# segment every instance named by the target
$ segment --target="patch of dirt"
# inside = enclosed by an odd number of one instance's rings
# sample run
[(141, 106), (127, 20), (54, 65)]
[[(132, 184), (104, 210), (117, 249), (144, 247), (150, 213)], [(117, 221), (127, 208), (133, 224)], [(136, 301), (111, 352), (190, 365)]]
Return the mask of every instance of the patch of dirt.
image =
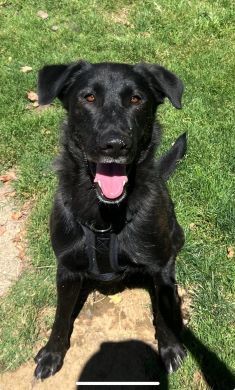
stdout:
[(11, 171), (4, 175), (0, 176), (0, 272), (0, 296), (6, 293), (11, 285), (19, 276), (26, 262), (26, 244), (25, 234), (26, 232), (25, 227), (31, 206), (31, 202), (26, 202), (23, 206), (18, 203), (15, 198), (15, 192), (11, 184), (12, 180), (16, 180), (15, 172)]
[(130, 24), (129, 18), (128, 20), (130, 10), (128, 7), (124, 7), (117, 12), (112, 12), (114, 13), (109, 14), (109, 19), (110, 19), (115, 23), (117, 23), (128, 26), (129, 27), (134, 28), (134, 26), (131, 22)]
[[(156, 349), (156, 342), (154, 336), (155, 331), (152, 322), (151, 304), (149, 295), (145, 290), (126, 290), (119, 294), (112, 296), (105, 296), (99, 293), (94, 293), (90, 295), (78, 318), (75, 322), (74, 330), (71, 339), (71, 346), (66, 355), (62, 369), (54, 376), (42, 382), (37, 381), (33, 379), (33, 374), (35, 365), (32, 359), (14, 372), (7, 372), (0, 377), (0, 390), (10, 390), (15, 387), (18, 390), (27, 390), (31, 389), (40, 390), (49, 390), (55, 387), (57, 390), (72, 389), (76, 389), (75, 385), (86, 363), (100, 348), (101, 344), (105, 342), (114, 342), (133, 339), (141, 340)], [(54, 308), (49, 307), (42, 310), (39, 315), (40, 331), (40, 336), (47, 339), (50, 333), (51, 323), (55, 312)], [(190, 299), (186, 291), (182, 289), (180, 293), (184, 308), (184, 316), (189, 317), (188, 308)], [(43, 345), (42, 343), (34, 347), (33, 357)]]

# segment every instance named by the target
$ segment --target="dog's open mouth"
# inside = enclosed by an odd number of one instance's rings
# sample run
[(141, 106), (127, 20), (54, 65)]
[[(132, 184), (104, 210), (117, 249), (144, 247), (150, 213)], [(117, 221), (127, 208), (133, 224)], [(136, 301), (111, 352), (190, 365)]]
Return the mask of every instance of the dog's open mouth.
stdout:
[(96, 187), (98, 194), (102, 201), (111, 203), (114, 202), (116, 203), (120, 201), (125, 197), (126, 193), (125, 186), (128, 180), (127, 174), (126, 169), (127, 171), (127, 166), (123, 164), (113, 163), (100, 163), (94, 164), (93, 162), (92, 167), (92, 172), (94, 176), (94, 183), (96, 183)]

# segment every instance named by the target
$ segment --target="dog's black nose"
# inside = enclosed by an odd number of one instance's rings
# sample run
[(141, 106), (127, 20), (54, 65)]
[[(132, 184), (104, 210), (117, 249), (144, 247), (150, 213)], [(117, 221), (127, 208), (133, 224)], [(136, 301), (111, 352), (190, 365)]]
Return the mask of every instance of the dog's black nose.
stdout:
[(121, 139), (114, 138), (102, 143), (101, 148), (103, 152), (104, 153), (109, 156), (114, 158), (116, 157), (128, 155), (127, 154), (130, 147), (130, 142), (122, 140), (123, 139)]

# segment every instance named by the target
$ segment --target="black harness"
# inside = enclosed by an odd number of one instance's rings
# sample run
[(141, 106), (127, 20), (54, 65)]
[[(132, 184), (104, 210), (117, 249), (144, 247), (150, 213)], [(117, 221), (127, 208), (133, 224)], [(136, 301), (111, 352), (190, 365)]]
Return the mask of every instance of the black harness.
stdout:
[(120, 279), (124, 272), (128, 266), (127, 264), (123, 265), (119, 265), (118, 248), (118, 243), (117, 234), (113, 231), (111, 225), (109, 228), (101, 230), (102, 229), (97, 229), (92, 225), (88, 225), (80, 223), (85, 235), (85, 242), (86, 252), (88, 257), (89, 263), (89, 267), (87, 273), (90, 278), (100, 281), (107, 282), (115, 280)]

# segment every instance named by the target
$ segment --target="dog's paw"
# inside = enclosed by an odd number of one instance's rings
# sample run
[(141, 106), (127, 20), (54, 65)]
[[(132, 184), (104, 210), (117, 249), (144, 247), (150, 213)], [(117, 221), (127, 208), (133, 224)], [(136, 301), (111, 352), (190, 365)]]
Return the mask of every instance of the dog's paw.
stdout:
[(175, 345), (164, 347), (160, 347), (160, 355), (163, 363), (168, 373), (171, 373), (175, 371), (179, 368), (182, 363), (183, 359), (186, 357), (187, 353), (185, 349), (182, 344), (173, 344)]
[(38, 353), (34, 359), (37, 364), (34, 374), (35, 377), (42, 380), (47, 378), (53, 375), (58, 371), (59, 371), (63, 364), (64, 355), (66, 355), (62, 352), (53, 352), (49, 351), (46, 347), (43, 347)]

